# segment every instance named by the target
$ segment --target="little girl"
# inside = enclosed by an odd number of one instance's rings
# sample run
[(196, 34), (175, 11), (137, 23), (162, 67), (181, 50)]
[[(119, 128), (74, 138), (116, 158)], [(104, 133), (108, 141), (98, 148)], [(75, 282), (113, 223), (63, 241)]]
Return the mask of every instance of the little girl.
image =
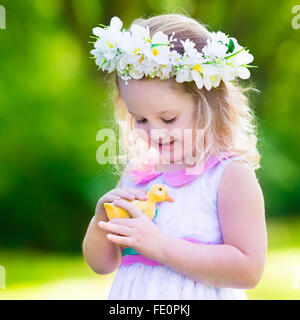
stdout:
[[(233, 39), (220, 32), (216, 33), (210, 32), (194, 19), (180, 14), (164, 14), (134, 21), (128, 33), (123, 30), (120, 18), (113, 17), (109, 27), (93, 29), (97, 39), (92, 53), (96, 58), (96, 62), (103, 71), (115, 71), (117, 92), (118, 120), (127, 120), (128, 126), (136, 140), (130, 147), (137, 150), (140, 141), (146, 141), (147, 151), (141, 164), (132, 156), (116, 188), (103, 195), (98, 202), (83, 243), (84, 257), (92, 269), (99, 274), (106, 274), (118, 269), (107, 299), (247, 299), (245, 289), (255, 288), (262, 276), (266, 260), (267, 238), (264, 211), (264, 199), (254, 170), (260, 167), (255, 134), (254, 116), (240, 87), (232, 81), (237, 77), (244, 79), (249, 78), (248, 64), (252, 62), (253, 56)], [(155, 217), (151, 220), (138, 208), (126, 200), (147, 200), (147, 190), (155, 184), (165, 185), (173, 202), (157, 202)], [(129, 212), (132, 218), (108, 220), (103, 205), (107, 201)], [(182, 133), (188, 129), (192, 131), (192, 136), (188, 138)], [(152, 162), (151, 154), (156, 154), (159, 161)], [(201, 143), (197, 140), (199, 128), (202, 135)]]

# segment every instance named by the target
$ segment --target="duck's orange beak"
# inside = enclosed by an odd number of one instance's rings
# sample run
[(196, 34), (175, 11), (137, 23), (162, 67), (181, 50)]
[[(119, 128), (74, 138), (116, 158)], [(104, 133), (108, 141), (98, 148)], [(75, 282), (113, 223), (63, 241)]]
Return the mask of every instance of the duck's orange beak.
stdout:
[(168, 194), (167, 197), (166, 196), (165, 201), (172, 202), (174, 202), (173, 198), (171, 198)]

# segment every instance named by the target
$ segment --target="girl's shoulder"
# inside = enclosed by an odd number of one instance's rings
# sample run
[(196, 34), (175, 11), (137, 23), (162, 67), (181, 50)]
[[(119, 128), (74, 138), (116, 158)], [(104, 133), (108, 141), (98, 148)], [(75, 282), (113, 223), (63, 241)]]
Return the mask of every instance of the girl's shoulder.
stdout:
[(217, 161), (214, 161), (213, 166), (210, 166), (209, 170), (207, 170), (207, 174), (209, 177), (216, 176), (221, 176), (226, 169), (226, 168), (230, 166), (234, 163), (242, 163), (247, 166), (251, 169), (253, 169), (252, 165), (247, 159), (244, 155), (235, 155), (231, 154), (223, 156), (222, 156), (217, 159)]
[(234, 155), (227, 158), (221, 160), (213, 167), (208, 171), (205, 178), (208, 184), (214, 188), (214, 192), (218, 193), (221, 184), (230, 176), (237, 170), (242, 171), (247, 171), (256, 177), (254, 168), (244, 155)]
[(252, 164), (247, 160), (246, 156), (242, 155), (235, 155), (233, 156), (228, 157), (230, 158), (220, 159), (220, 161), (218, 163), (217, 167), (221, 172), (227, 170), (228, 167), (236, 166), (236, 164), (242, 166), (246, 167), (249, 169), (254, 171), (254, 168)]
[(222, 163), (220, 163), (219, 168), (220, 173), (219, 178), (218, 189), (221, 189), (224, 184), (230, 185), (230, 187), (235, 189), (247, 184), (250, 188), (250, 185), (257, 184), (258, 180), (253, 165), (247, 160), (245, 156), (241, 155), (242, 156), (236, 156), (226, 160)]
[(227, 172), (229, 171), (243, 170), (250, 171), (254, 173), (255, 175), (255, 170), (252, 164), (248, 161), (244, 155), (238, 155), (226, 160), (225, 160), (223, 164), (221, 164), (223, 170)]

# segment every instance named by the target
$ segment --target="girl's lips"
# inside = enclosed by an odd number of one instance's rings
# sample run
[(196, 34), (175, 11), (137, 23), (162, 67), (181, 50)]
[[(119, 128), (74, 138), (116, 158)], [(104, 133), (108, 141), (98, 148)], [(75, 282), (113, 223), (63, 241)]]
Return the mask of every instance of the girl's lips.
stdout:
[(171, 141), (173, 142), (163, 144), (159, 143), (159, 149), (160, 151), (166, 149), (172, 151), (173, 151), (173, 147), (175, 140)]
[(175, 140), (172, 141), (167, 143), (161, 144), (163, 143), (159, 143), (159, 145), (160, 147), (169, 146), (173, 144)]

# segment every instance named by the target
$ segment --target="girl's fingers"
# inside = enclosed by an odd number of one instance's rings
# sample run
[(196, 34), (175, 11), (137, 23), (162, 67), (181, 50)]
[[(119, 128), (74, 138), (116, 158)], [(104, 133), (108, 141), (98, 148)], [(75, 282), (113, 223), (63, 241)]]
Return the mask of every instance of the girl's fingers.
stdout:
[(118, 200), (122, 198), (116, 195), (110, 194), (108, 194), (106, 195), (102, 198), (102, 203), (109, 202), (113, 202), (114, 200)]
[(111, 194), (113, 195), (110, 195), (107, 197), (109, 201), (109, 202), (113, 202), (115, 200), (119, 200), (122, 198), (119, 196), (115, 195)]
[(107, 231), (119, 234), (126, 236), (130, 236), (132, 231), (132, 228), (128, 227), (127, 226), (114, 223), (101, 221), (98, 224), (100, 228), (104, 229)]
[(141, 200), (147, 200), (147, 195), (146, 191), (141, 190), (132, 188), (128, 188), (124, 189), (118, 188), (120, 189), (115, 190), (111, 192), (112, 194), (120, 196), (121, 198), (125, 198), (129, 200), (133, 200), (135, 198)]
[(135, 197), (135, 195), (131, 192), (124, 190), (121, 189), (117, 190), (111, 191), (111, 194), (118, 196), (122, 198), (128, 199), (129, 200), (133, 200)]
[(129, 188), (125, 189), (129, 191), (133, 194), (134, 194), (137, 199), (142, 200), (146, 200), (147, 198), (147, 191), (143, 189)]
[(113, 202), (114, 200), (118, 200), (122, 198), (119, 197), (111, 194), (107, 194), (105, 195), (101, 198), (98, 200), (95, 211), (96, 213), (100, 211), (101, 210), (103, 210), (103, 204), (106, 202)]
[(141, 210), (141, 209), (134, 205), (126, 201), (121, 199), (122, 200), (115, 200), (113, 201), (113, 205), (120, 207), (127, 211), (133, 218), (136, 218), (142, 216), (143, 214)]
[(113, 223), (127, 226), (128, 227), (133, 228), (135, 226), (136, 222), (135, 223), (134, 219), (130, 218), (115, 218), (109, 221), (111, 222), (109, 223)]
[(112, 234), (107, 234), (107, 238), (111, 241), (118, 244), (122, 244), (121, 245), (129, 247), (132, 246), (131, 242), (129, 237), (125, 237)]
[(99, 199), (96, 207), (96, 211), (98, 211), (100, 207), (100, 205), (102, 209), (102, 204), (106, 202), (112, 202), (115, 200), (121, 199), (121, 198), (129, 200), (134, 200), (135, 198), (143, 201), (147, 200), (147, 198), (146, 191), (141, 189), (142, 190), (132, 188), (128, 188), (124, 189), (120, 188), (118, 188), (109, 192)]

